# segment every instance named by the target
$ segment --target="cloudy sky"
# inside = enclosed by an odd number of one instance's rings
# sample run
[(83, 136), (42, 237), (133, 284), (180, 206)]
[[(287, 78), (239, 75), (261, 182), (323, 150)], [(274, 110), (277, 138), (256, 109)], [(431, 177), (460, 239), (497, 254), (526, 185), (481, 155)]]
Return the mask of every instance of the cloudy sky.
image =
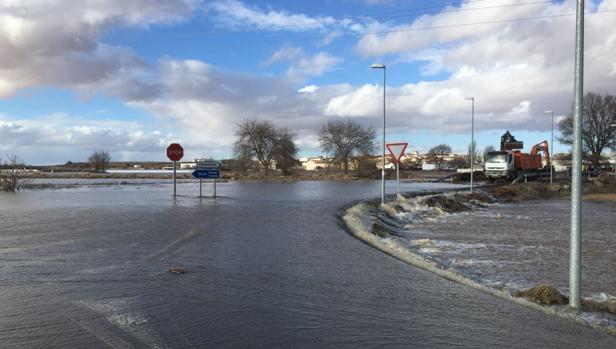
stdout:
[[(387, 140), (411, 142), (410, 149), (424, 151), (439, 143), (446, 143), (462, 154), (470, 140), (470, 102), (463, 99), (468, 96), (476, 97), (476, 125), (478, 146), (497, 145), (501, 134), (507, 129), (530, 145), (549, 138), (550, 118), (543, 115), (546, 109), (563, 116), (572, 108), (575, 1), (501, 0), (435, 1), (403, 0), (225, 1), (173, 0), (0, 0), (0, 154), (15, 153), (31, 164), (45, 164), (84, 161), (94, 149), (109, 149), (114, 160), (165, 160), (164, 149), (170, 141), (183, 143), (188, 158), (203, 156), (222, 158), (232, 156), (233, 130), (238, 121), (250, 118), (269, 120), (295, 131), (302, 156), (319, 154), (318, 131), (328, 119), (352, 118), (366, 125), (379, 127), (382, 115), (382, 71), (368, 68), (374, 61), (387, 64)], [(616, 94), (616, 0), (587, 2), (585, 90)]]

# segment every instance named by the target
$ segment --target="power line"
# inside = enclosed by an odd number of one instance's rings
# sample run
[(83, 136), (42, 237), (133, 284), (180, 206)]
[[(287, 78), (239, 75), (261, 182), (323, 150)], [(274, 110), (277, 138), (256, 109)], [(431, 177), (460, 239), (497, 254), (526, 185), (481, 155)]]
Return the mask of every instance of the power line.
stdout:
[[(429, 26), (425, 27), (413, 28), (409, 27), (400, 29), (384, 31), (374, 32), (370, 32), (362, 33), (362, 35), (373, 35), (386, 34), (398, 32), (424, 31), (429, 30), (450, 28), (480, 25), (511, 22), (527, 21), (551, 18), (574, 16), (577, 14), (575, 13), (569, 13), (565, 14), (549, 15), (531, 17), (525, 17), (509, 19), (496, 20), (477, 22), (458, 24), (435, 26)], [(585, 13), (585, 15), (588, 15), (604, 13), (612, 13), (616, 12), (616, 10), (600, 10), (598, 11)]]
[[(426, 12), (420, 13), (419, 16), (429, 14), (454, 13), (473, 11), (480, 10), (500, 8), (521, 6), (532, 5), (536, 5), (548, 3), (553, 2), (550, 0), (543, 0), (545, 1), (540, 1), (521, 3), (517, 3), (496, 5), (479, 7), (464, 8), (460, 8), (447, 10)], [(407, 11), (401, 11), (397, 15), (383, 16), (363, 16), (357, 18), (365, 18), (369, 19), (374, 18), (395, 18), (406, 17), (410, 14), (402, 14), (405, 12), (417, 12), (419, 11), (409, 10)], [(433, 7), (423, 9), (437, 8), (441, 8), (443, 6), (435, 6)]]
[[(422, 7), (410, 9), (370, 15), (368, 14), (358, 16), (354, 16), (338, 19), (330, 17), (319, 17), (315, 18), (307, 17), (315, 21), (314, 25), (290, 24), (291, 25), (272, 26), (272, 28), (277, 30), (284, 29), (317, 29), (324, 25), (343, 24), (349, 21), (367, 20), (379, 18), (399, 18), (414, 15), (419, 16), (432, 14), (466, 12), (489, 9), (523, 6), (543, 4), (553, 2), (550, 0), (539, 1), (520, 3), (514, 3), (479, 7), (465, 8), (461, 8), (439, 11), (436, 10), (448, 5), (441, 5)], [(483, 2), (490, 0), (475, 0), (466, 2), (465, 4)], [(218, 31), (214, 33), (236, 32), (238, 30), (229, 30), (227, 31)], [(434, 10), (426, 13), (425, 10)]]

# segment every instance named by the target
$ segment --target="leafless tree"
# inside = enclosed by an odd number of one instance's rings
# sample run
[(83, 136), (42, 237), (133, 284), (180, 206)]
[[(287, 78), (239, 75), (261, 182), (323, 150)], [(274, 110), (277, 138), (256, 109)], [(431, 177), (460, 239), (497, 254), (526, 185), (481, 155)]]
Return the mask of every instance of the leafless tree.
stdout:
[(8, 154), (5, 161), (0, 160), (0, 191), (5, 191), (12, 192), (19, 191), (22, 187), (28, 183), (28, 174), (23, 163), (23, 161), (13, 154)]
[[(611, 127), (611, 125), (616, 124), (616, 97), (609, 95), (602, 95), (590, 92), (584, 96), (583, 103), (583, 130), (582, 135), (583, 151), (588, 154), (595, 168), (598, 168), (601, 160), (603, 151), (609, 148), (616, 150), (616, 127)], [(573, 144), (573, 118), (570, 114), (558, 124), (562, 135), (557, 139), (565, 144)]]
[(297, 148), (295, 144), (293, 139), (295, 135), (285, 128), (283, 129), (277, 130), (276, 143), (275, 142), (274, 156), (277, 166), (283, 173), (285, 175), (289, 174), (289, 170), (297, 164), (296, 156), (297, 154)]
[(486, 155), (491, 152), (495, 151), (495, 150), (494, 146), (490, 145), (489, 145), (485, 147), (483, 151), (483, 157), (485, 158)]
[(428, 151), (427, 156), (430, 161), (434, 161), (437, 165), (437, 169), (442, 169), (442, 164), (444, 161), (444, 157), (450, 154), (452, 151), (451, 147), (445, 144), (441, 144), (432, 148)]
[(105, 150), (98, 150), (93, 153), (88, 159), (88, 160), (92, 165), (94, 168), (95, 172), (101, 173), (105, 172), (108, 164), (109, 164), (111, 157), (109, 152)]
[(236, 128), (235, 134), (237, 138), (235, 144), (235, 155), (239, 158), (248, 156), (256, 158), (264, 168), (266, 177), (275, 159), (286, 161), (291, 157), (295, 156), (297, 151), (293, 142), (293, 135), (286, 130), (277, 130), (270, 121), (247, 120), (238, 124)]
[(355, 155), (371, 155), (374, 148), (375, 130), (371, 127), (364, 127), (356, 121), (347, 119), (345, 120), (331, 120), (320, 130), (320, 139), (321, 147), (324, 152), (332, 155), (335, 162), (342, 164), (344, 173), (348, 174), (348, 168), (349, 158)]

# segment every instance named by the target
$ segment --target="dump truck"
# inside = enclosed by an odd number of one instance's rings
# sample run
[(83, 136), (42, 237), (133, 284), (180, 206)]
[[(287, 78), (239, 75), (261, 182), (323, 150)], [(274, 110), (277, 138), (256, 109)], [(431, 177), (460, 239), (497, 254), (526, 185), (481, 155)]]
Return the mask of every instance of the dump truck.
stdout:
[(532, 178), (540, 176), (542, 170), (548, 169), (551, 164), (549, 151), (548, 142), (544, 141), (533, 146), (529, 153), (523, 153), (521, 149), (523, 146), (523, 142), (518, 141), (507, 131), (501, 138), (501, 151), (493, 151), (485, 154), (484, 165), (484, 175), (491, 181), (498, 179), (502, 179), (513, 180), (523, 173), (528, 178)]

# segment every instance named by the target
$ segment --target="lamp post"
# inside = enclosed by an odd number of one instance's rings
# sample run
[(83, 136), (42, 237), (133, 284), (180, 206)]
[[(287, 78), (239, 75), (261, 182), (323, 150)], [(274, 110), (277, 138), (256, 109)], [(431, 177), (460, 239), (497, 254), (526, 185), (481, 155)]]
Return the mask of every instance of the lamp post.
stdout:
[[(616, 128), (616, 124), (612, 124), (611, 123), (610, 128)], [(614, 167), (614, 172), (616, 175), (616, 162), (615, 160)], [(615, 156), (614, 156), (616, 160), (616, 151), (614, 154)]]
[(471, 144), (469, 154), (470, 152), (470, 190), (471, 194), (473, 192), (474, 164), (474, 153), (475, 149), (474, 144), (474, 112), (475, 98), (473, 97), (466, 97), (465, 100), (470, 100), (472, 103), (472, 112), (471, 133)]
[(554, 148), (554, 139), (553, 135), (554, 127), (554, 112), (552, 111), (546, 111), (543, 113), (547, 114), (551, 114), (551, 139), (550, 143), (551, 151), (549, 162), (550, 170), (550, 184), (553, 184), (553, 162), (552, 160), (555, 153)]
[(583, 80), (584, 42), (584, 0), (576, 0), (576, 27), (575, 50), (574, 85), (573, 141), (572, 152), (571, 206), (570, 247), (569, 280), (569, 306), (575, 309), (579, 309), (581, 304), (580, 294), (581, 288), (581, 238), (582, 202), (581, 198), (582, 190), (582, 153), (583, 141), (582, 137), (583, 127)]
[(383, 126), (382, 149), (382, 166), (381, 197), (381, 203), (384, 204), (385, 202), (385, 146), (386, 148), (385, 139), (386, 125), (385, 121), (386, 113), (385, 107), (386, 95), (386, 64), (375, 64), (377, 63), (371, 65), (371, 68), (376, 69), (383, 69)]

